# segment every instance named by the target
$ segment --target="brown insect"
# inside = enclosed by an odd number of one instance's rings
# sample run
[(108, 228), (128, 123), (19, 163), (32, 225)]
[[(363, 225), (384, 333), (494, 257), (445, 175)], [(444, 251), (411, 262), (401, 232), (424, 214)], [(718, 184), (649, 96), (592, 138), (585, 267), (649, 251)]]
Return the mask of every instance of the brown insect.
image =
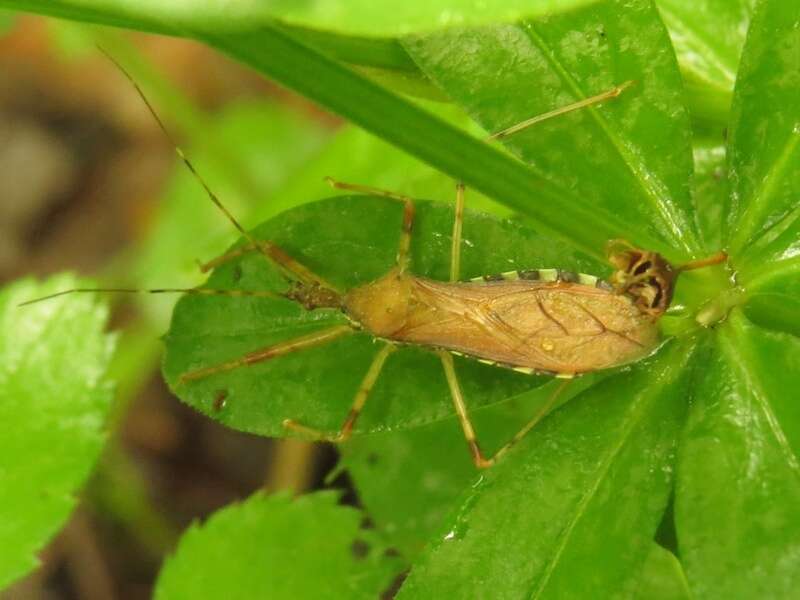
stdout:
[[(340, 430), (330, 435), (287, 418), (283, 424), (288, 429), (322, 440), (337, 442), (347, 440), (387, 359), (400, 344), (411, 344), (428, 348), (440, 357), (455, 408), (476, 467), (489, 467), (521, 438), (550, 410), (559, 394), (554, 393), (538, 414), (492, 457), (486, 458), (480, 449), (461, 392), (452, 357), (453, 353), (529, 374), (547, 374), (567, 379), (579, 374), (631, 363), (653, 352), (659, 344), (658, 320), (670, 305), (675, 279), (680, 271), (726, 260), (724, 253), (676, 268), (657, 253), (641, 250), (619, 240), (609, 244), (609, 261), (617, 269), (608, 283), (593, 276), (554, 269), (523, 270), (459, 281), (464, 185), (457, 186), (451, 253), (450, 281), (442, 282), (416, 276), (409, 272), (409, 253), (415, 212), (412, 198), (375, 188), (329, 180), (333, 187), (398, 200), (404, 208), (396, 265), (380, 279), (343, 293), (271, 242), (253, 238), (224, 207), (176, 145), (176, 151), (216, 205), (243, 236), (248, 243), (202, 266), (205, 272), (249, 252), (259, 252), (283, 271), (292, 284), (284, 294), (198, 288), (192, 289), (125, 290), (91, 289), (68, 290), (57, 295), (79, 291), (172, 292), (234, 296), (286, 297), (309, 309), (341, 309), (350, 325), (339, 325), (254, 351), (228, 362), (185, 373), (179, 379), (184, 384), (325, 343), (359, 330), (385, 342), (370, 364)], [(543, 119), (617, 96), (629, 83), (604, 93), (546, 114)], [(136, 83), (131, 81), (166, 134), (166, 129)], [(516, 126), (492, 137), (500, 137), (522, 129)], [(225, 397), (216, 398), (214, 407), (223, 405)], [(522, 125), (527, 126), (543, 118), (535, 118)]]

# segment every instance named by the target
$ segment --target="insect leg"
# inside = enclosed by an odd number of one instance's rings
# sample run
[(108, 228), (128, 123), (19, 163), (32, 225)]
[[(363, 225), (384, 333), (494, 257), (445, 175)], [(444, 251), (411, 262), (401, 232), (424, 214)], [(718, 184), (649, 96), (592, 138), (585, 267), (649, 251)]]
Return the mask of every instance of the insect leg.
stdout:
[(385, 344), (383, 348), (376, 354), (357, 392), (350, 410), (338, 433), (331, 435), (303, 425), (291, 419), (284, 420), (283, 426), (288, 429), (308, 435), (315, 439), (337, 443), (343, 442), (350, 438), (354, 426), (382, 369), (387, 358), (396, 348), (391, 344)]
[(257, 251), (270, 257), (275, 264), (282, 269), (290, 279), (298, 279), (305, 283), (311, 283), (338, 292), (339, 290), (293, 258), (277, 245), (269, 241), (259, 240), (257, 242), (245, 244), (207, 262), (199, 265), (201, 272), (205, 273), (241, 256), (251, 252)]
[(353, 331), (349, 325), (340, 325), (333, 327), (319, 330), (307, 335), (275, 344), (246, 354), (236, 359), (216, 365), (188, 372), (181, 375), (179, 379), (181, 383), (202, 379), (218, 373), (225, 372), (241, 367), (253, 364), (301, 350), (325, 344)]
[(251, 252), (258, 251), (255, 245), (248, 243), (223, 254), (207, 262), (203, 263), (198, 262), (201, 273), (206, 273), (228, 262)]
[(104, 50), (99, 48), (129, 81), (169, 142), (171, 143), (177, 155), (195, 179), (202, 187), (213, 204), (220, 210), (239, 233), (247, 240), (248, 244), (258, 251), (267, 259), (275, 263), (294, 277), (307, 284), (315, 284), (336, 291), (338, 290), (323, 279), (292, 258), (281, 249), (270, 242), (256, 239), (247, 231), (224, 205), (197, 170), (183, 151), (176, 143), (156, 111), (138, 84), (119, 62)]
[(452, 237), (450, 281), (457, 281), (460, 276), (460, 257), (463, 216), (465, 187), (462, 182), (458, 182), (456, 186), (456, 199), (454, 211), (454, 221)]
[(404, 206), (403, 219), (400, 241), (397, 256), (397, 261), (399, 272), (402, 273), (407, 270), (409, 259), (408, 255), (415, 211), (413, 200), (409, 197), (389, 191), (364, 185), (340, 182), (330, 177), (326, 177), (326, 181), (335, 188), (354, 191), (369, 195), (375, 195), (394, 199), (402, 202)]
[(572, 380), (565, 378), (553, 392), (544, 404), (529, 422), (518, 432), (487, 461), (490, 465), (494, 464), (526, 435), (534, 426), (540, 422), (542, 418), (548, 414), (555, 404), (557, 400)]
[(543, 121), (547, 120), (554, 117), (617, 97), (624, 91), (635, 83), (634, 81), (627, 81), (604, 92), (530, 118), (489, 136), (488, 140), (494, 140), (507, 137)]
[(451, 354), (445, 351), (439, 351), (438, 353), (441, 359), (455, 408), (474, 463), (477, 468), (487, 468), (493, 464), (493, 460), (488, 460), (484, 457), (477, 441), (475, 432), (468, 415), (463, 399), (454, 366)]

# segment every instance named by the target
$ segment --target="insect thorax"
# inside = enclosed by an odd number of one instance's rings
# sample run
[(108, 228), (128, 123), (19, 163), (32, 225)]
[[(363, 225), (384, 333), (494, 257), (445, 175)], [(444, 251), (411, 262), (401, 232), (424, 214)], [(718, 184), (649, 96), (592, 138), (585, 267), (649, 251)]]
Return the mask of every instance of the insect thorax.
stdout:
[(308, 283), (294, 282), (283, 296), (300, 304), (307, 310), (312, 310), (320, 308), (342, 308), (342, 298), (340, 294), (317, 283)]

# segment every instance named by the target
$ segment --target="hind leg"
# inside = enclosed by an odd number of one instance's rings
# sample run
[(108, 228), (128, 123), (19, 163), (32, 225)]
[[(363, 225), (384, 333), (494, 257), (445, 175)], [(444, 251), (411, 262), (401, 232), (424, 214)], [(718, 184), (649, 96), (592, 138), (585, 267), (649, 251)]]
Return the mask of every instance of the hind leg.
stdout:
[(479, 446), (474, 428), (467, 412), (454, 366), (451, 354), (445, 351), (438, 351), (444, 369), (454, 406), (460, 422), (471, 456), (476, 467), (482, 469), (492, 466), (530, 431), (542, 418), (548, 414), (553, 407), (568, 383), (569, 379), (565, 380), (553, 393), (530, 421), (490, 458), (486, 458)]

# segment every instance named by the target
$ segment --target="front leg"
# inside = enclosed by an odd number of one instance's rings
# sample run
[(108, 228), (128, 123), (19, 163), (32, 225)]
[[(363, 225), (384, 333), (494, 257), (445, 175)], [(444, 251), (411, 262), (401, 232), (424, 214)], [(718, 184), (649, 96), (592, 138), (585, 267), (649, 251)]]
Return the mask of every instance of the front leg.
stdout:
[(366, 402), (371, 391), (381, 372), (387, 358), (395, 349), (395, 345), (387, 343), (374, 358), (356, 394), (350, 410), (340, 430), (335, 434), (329, 434), (300, 424), (292, 419), (283, 420), (283, 427), (307, 435), (316, 440), (337, 443), (344, 442), (350, 438), (355, 424)]

